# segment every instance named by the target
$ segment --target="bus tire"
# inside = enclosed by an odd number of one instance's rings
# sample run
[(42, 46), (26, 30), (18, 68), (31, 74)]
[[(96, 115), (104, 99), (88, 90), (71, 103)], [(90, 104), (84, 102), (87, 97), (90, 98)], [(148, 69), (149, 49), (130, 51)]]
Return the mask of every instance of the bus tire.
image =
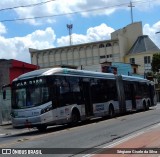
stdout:
[(113, 118), (115, 114), (113, 105), (110, 105), (109, 108), (109, 117), (112, 118)]
[(71, 126), (73, 126), (77, 125), (80, 119), (80, 114), (78, 110), (79, 109), (73, 109), (71, 117)]
[(47, 128), (47, 126), (45, 125), (39, 125), (41, 126), (37, 126), (38, 131), (41, 132), (45, 132)]

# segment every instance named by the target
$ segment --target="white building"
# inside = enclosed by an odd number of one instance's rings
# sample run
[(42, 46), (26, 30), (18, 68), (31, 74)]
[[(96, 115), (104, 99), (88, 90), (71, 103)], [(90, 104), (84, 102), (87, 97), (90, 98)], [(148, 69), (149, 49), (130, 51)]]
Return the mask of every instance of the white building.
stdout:
[[(137, 22), (129, 25), (112, 33), (111, 34), (111, 40), (107, 40), (95, 42), (87, 43), (76, 45), (62, 47), (47, 49), (39, 50), (33, 49), (29, 49), (31, 56), (31, 63), (40, 66), (40, 68), (51, 67), (53, 67), (59, 65), (74, 65), (78, 67), (79, 69), (82, 68), (96, 71), (99, 69), (100, 63), (107, 62), (133, 63), (129, 61), (131, 57), (133, 59), (132, 54), (128, 54), (139, 36), (143, 36), (142, 28), (142, 24), (141, 22)], [(145, 74), (143, 68), (140, 72), (136, 71), (141, 74)], [(141, 62), (134, 62), (134, 64), (141, 65)], [(158, 50), (158, 49), (155, 45), (155, 49), (152, 49), (152, 51)], [(126, 58), (126, 56), (128, 57), (130, 58)], [(136, 54), (135, 52), (134, 55)]]

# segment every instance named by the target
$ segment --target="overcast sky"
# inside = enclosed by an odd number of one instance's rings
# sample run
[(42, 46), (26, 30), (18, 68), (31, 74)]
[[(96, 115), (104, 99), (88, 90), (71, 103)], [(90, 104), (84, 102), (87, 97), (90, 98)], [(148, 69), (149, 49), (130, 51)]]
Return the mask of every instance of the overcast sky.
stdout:
[[(30, 63), (30, 56), (28, 48), (42, 49), (49, 48), (64, 46), (69, 45), (69, 41), (68, 32), (66, 25), (69, 24), (73, 24), (72, 35), (72, 40), (73, 44), (83, 43), (110, 39), (110, 33), (118, 29), (122, 28), (131, 23), (130, 9), (128, 6), (130, 2), (129, 0), (60, 0), (1, 0), (0, 3), (0, 58), (7, 59), (15, 59)], [(133, 18), (134, 22), (142, 21), (143, 27), (143, 34), (148, 35), (154, 41), (156, 45), (160, 48), (160, 34), (156, 34), (154, 33), (160, 31), (160, 0), (133, 0)], [(27, 20), (22, 20), (26, 18), (43, 17), (47, 18), (39, 18)], [(27, 7), (21, 7), (13, 9), (13, 7), (21, 6), (25, 6), (30, 5)], [(17, 19), (23, 19), (21, 20), (15, 20)], [(8, 20), (14, 20), (12, 21), (6, 21)], [(50, 17), (46, 17), (47, 16), (52, 16)], [(40, 3), (45, 2), (47, 3)]]

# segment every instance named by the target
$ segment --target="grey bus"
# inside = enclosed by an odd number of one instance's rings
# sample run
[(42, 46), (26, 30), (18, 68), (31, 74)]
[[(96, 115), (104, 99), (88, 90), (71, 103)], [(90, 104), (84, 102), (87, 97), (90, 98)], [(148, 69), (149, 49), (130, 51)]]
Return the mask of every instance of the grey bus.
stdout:
[(13, 80), (11, 88), (12, 88), (12, 110), (11, 114), (13, 127), (17, 128), (32, 127), (37, 127), (39, 131), (44, 131), (49, 125), (66, 124), (76, 124), (77, 122), (82, 121), (96, 117), (103, 117), (108, 116), (112, 117), (118, 114), (123, 114), (127, 112), (141, 110), (148, 110), (152, 106), (156, 106), (156, 100), (154, 87), (154, 83), (146, 79), (136, 77), (120, 75), (116, 75), (108, 73), (104, 73), (81, 70), (70, 69), (64, 68), (48, 68), (44, 69), (37, 70), (24, 74)]

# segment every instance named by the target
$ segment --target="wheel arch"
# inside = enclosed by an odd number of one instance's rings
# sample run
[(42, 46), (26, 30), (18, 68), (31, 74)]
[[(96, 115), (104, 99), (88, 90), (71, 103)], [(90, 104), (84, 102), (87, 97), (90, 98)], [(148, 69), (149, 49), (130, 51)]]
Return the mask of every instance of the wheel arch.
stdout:
[(71, 111), (71, 117), (73, 113), (77, 114), (79, 118), (79, 121), (81, 119), (80, 112), (78, 108), (77, 107), (73, 107)]
[(110, 102), (108, 109), (108, 113), (111, 119), (112, 118), (115, 116), (115, 109), (113, 104), (111, 103)]

